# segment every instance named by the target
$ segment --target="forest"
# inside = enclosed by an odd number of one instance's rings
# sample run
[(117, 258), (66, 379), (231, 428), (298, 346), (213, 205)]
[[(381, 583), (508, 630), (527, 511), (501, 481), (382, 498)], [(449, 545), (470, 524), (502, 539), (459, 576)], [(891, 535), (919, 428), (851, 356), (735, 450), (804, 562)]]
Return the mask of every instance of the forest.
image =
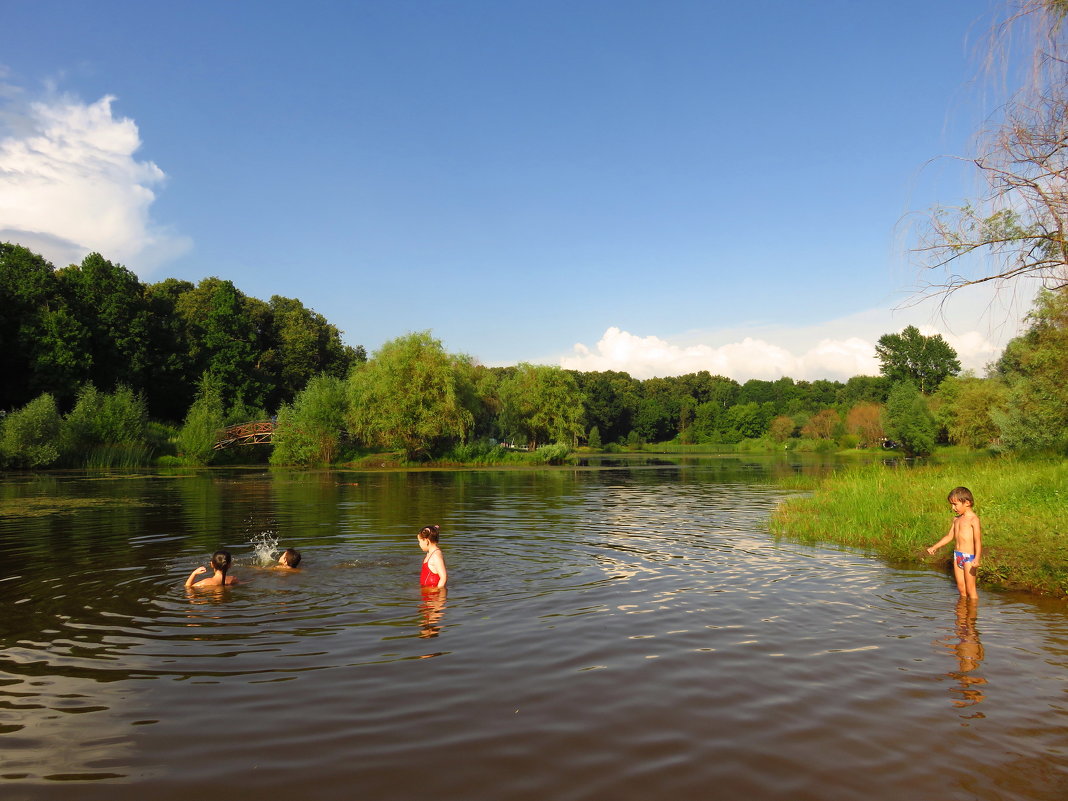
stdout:
[[(59, 269), (20, 245), (0, 242), (0, 467), (29, 469), (120, 464), (205, 464), (255, 458), (296, 465), (355, 463), (371, 454), (391, 453), (402, 462), (486, 463), (516, 458), (557, 463), (579, 447), (602, 450), (655, 446), (662, 449), (836, 450), (891, 447), (922, 456), (942, 443), (982, 449), (1065, 454), (1068, 445), (1068, 290), (1041, 291), (1026, 327), (982, 378), (962, 372), (955, 351), (939, 336), (924, 336), (914, 327), (882, 336), (876, 349), (882, 374), (840, 381), (736, 380), (706, 372), (640, 380), (622, 372), (582, 372), (531, 364), (487, 368), (470, 355), (449, 353), (429, 331), (408, 333), (389, 341), (373, 354), (344, 344), (340, 330), (300, 301), (275, 295), (265, 301), (244, 294), (231, 282), (213, 276), (193, 284), (173, 278), (145, 285), (129, 270), (93, 252), (80, 263)], [(255, 420), (275, 422), (273, 448), (215, 449), (223, 426)]]

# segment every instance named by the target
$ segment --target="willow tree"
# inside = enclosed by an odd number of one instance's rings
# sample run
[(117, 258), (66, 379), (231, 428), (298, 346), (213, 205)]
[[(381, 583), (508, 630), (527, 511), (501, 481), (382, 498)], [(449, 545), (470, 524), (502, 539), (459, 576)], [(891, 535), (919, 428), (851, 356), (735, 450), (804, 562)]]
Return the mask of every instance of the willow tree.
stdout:
[(501, 381), (499, 392), (502, 405), (501, 418), (502, 429), (510, 437), (518, 435), (526, 440), (526, 445), (532, 449), (544, 443), (562, 443), (574, 447), (584, 432), (584, 398), (572, 374), (557, 367), (520, 363), (509, 377)]
[(474, 395), (468, 383), (468, 359), (446, 353), (440, 342), (425, 331), (403, 336), (386, 343), (367, 362), (356, 364), (348, 379), (350, 432), (366, 444), (402, 450), (408, 459), (423, 458), (457, 442), (466, 441), (474, 425), (474, 415), (471, 406)]
[(975, 168), (985, 188), (978, 197), (958, 207), (936, 207), (922, 228), (914, 250), (922, 266), (941, 275), (928, 283), (931, 291), (944, 296), (969, 285), (1006, 282), (1026, 276), (1041, 279), (1050, 288), (1068, 286), (1068, 24), (1068, 0), (1017, 0), (1008, 5), (1004, 20), (992, 30), (992, 52), (1018, 52), (1009, 37), (1029, 28), (1032, 61), (1016, 92), (994, 117), (994, 125), (979, 137), (979, 154), (967, 159)]

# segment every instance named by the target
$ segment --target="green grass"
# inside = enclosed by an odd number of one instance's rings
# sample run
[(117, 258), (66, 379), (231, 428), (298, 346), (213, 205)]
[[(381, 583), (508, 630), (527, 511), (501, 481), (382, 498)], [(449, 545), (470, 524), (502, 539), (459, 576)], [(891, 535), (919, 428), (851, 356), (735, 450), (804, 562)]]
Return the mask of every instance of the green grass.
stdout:
[(1068, 553), (1065, 549), (1068, 508), (1068, 462), (1021, 461), (1005, 458), (914, 467), (874, 465), (850, 467), (826, 476), (817, 484), (814, 495), (787, 500), (775, 511), (770, 524), (773, 533), (802, 541), (829, 542), (871, 550), (895, 561), (948, 564), (950, 545), (931, 558), (923, 550), (946, 534), (953, 518), (945, 498), (951, 488), (962, 484), (972, 490), (983, 529), (983, 552), (978, 574), (981, 586), (1020, 589), (1068, 597)]

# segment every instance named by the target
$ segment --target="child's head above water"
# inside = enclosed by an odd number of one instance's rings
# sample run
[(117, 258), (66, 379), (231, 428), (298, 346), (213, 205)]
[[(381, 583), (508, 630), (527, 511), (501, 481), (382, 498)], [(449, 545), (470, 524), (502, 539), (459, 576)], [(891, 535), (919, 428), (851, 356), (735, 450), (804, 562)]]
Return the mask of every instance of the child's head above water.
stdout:
[(231, 567), (231, 554), (227, 551), (223, 550), (219, 550), (213, 553), (211, 560), (211, 565), (214, 570), (225, 573)]
[(299, 564), (302, 558), (300, 552), (292, 548), (286, 548), (281, 555), (278, 560), (279, 565), (291, 568), (296, 568)]
[(422, 539), (427, 540), (432, 543), (438, 544), (440, 528), (438, 525), (430, 525), (422, 528), (420, 531), (418, 536)]
[(953, 489), (948, 495), (947, 499), (950, 504), (956, 502), (965, 503), (969, 506), (974, 507), (974, 498), (970, 490), (965, 487), (961, 486)]

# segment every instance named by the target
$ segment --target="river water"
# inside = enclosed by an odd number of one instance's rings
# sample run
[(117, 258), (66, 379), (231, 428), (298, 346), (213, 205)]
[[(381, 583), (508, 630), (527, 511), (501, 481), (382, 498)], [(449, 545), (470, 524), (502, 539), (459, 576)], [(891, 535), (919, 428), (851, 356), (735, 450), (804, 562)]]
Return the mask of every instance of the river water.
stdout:
[[(766, 531), (769, 514), (789, 493), (769, 481), (770, 465), (731, 458), (616, 462), (602, 468), (531, 471), (313, 472), (246, 470), (8, 475), (0, 481), (0, 795), (5, 799), (180, 799), (200, 791), (234, 799), (413, 799), (686, 799), (1063, 799), (1068, 796), (1068, 614), (1062, 601), (987, 592), (976, 607), (958, 603), (951, 576), (938, 570), (894, 567), (867, 553), (777, 540)], [(451, 579), (445, 598), (419, 592), (417, 530), (438, 522)], [(240, 586), (187, 592), (183, 579), (219, 546), (232, 551)], [(287, 544), (304, 553), (299, 571), (266, 570), (265, 559)]]

